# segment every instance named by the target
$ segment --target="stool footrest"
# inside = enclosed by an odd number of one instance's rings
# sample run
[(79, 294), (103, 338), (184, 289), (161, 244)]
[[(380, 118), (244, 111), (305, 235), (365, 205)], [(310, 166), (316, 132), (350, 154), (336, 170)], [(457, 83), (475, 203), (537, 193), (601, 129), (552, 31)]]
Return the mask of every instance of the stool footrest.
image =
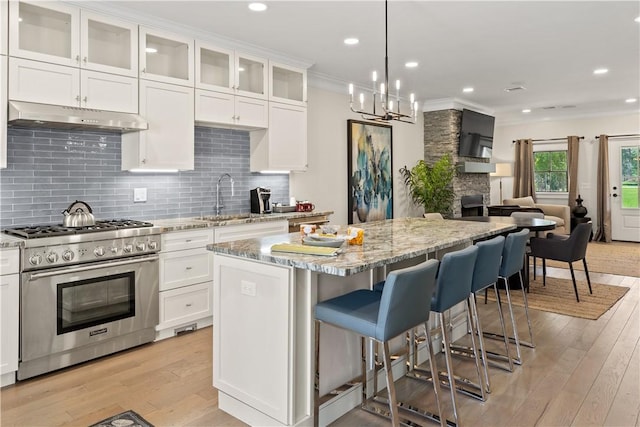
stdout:
[[(505, 355), (485, 350), (485, 354), (487, 355), (487, 362), (490, 366), (498, 368), (510, 372), (514, 371), (507, 366), (495, 362), (500, 361), (508, 362), (508, 358)], [(451, 345), (452, 354), (456, 356), (468, 358), (475, 358), (474, 353), (472, 348), (456, 345)], [(513, 358), (512, 361), (516, 361)]]
[[(481, 386), (473, 382), (467, 378), (461, 377), (454, 375), (455, 385), (456, 391), (479, 400), (485, 401), (480, 393), (474, 390), (481, 390)], [(431, 372), (425, 369), (414, 367), (414, 369), (406, 374), (407, 377), (432, 382), (433, 380), (433, 376)], [(448, 388), (451, 387), (447, 372), (439, 372), (438, 377), (441, 385)]]
[[(504, 340), (504, 336), (503, 335), (489, 332), (483, 332), (483, 336), (487, 338), (493, 339)], [(530, 348), (536, 348), (534, 347), (536, 346), (529, 342), (523, 340), (519, 340), (520, 344)], [(510, 336), (508, 338), (511, 343), (515, 343), (515, 338)]]
[[(421, 421), (428, 422), (426, 421), (441, 423), (440, 416), (431, 412), (399, 401), (397, 404), (399, 415), (402, 419), (400, 424), (411, 426), (421, 425)], [(361, 407), (365, 411), (391, 420), (391, 415), (389, 411), (389, 402), (387, 398), (380, 396), (373, 396), (365, 401)], [(451, 427), (457, 427), (456, 423), (446, 418), (446, 424)], [(430, 426), (433, 424), (426, 424)]]

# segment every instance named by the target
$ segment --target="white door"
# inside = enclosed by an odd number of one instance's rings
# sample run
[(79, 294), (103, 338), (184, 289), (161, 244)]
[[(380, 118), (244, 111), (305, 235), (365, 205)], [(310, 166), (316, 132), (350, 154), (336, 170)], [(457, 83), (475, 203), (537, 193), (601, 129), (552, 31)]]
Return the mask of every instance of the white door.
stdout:
[(640, 160), (640, 141), (636, 138), (622, 138), (609, 140), (609, 163), (611, 208), (612, 236), (613, 240), (640, 242), (639, 166)]

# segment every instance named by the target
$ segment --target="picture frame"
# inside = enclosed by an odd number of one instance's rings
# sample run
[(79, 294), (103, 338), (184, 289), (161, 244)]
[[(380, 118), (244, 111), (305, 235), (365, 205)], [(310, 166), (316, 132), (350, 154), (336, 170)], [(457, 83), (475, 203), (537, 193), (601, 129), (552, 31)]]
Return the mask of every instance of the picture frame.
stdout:
[(356, 120), (347, 120), (348, 170), (348, 224), (352, 224), (389, 219), (393, 218), (393, 191), (392, 126), (380, 123)]

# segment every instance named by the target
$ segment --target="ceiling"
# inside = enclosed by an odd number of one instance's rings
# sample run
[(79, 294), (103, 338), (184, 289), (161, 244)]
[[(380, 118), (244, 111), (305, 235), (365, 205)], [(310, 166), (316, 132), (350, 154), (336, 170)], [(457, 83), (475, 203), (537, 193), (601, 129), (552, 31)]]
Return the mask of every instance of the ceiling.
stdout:
[[(640, 1), (469, 1), (411, 1), (391, 0), (388, 6), (389, 81), (402, 80), (401, 96), (407, 97), (412, 90), (421, 104), (447, 98), (478, 105), (494, 113), (500, 123), (639, 111), (640, 103), (625, 103), (628, 98), (640, 98), (640, 23), (633, 20), (640, 15)], [(354, 82), (357, 88), (371, 88), (371, 72), (376, 69), (380, 77), (384, 69), (384, 1), (265, 1), (269, 8), (264, 12), (250, 12), (245, 1), (101, 1), (102, 5), (145, 22), (208, 33), (282, 54), (312, 64), (309, 69), (311, 77), (337, 82), (347, 95), (347, 82)], [(355, 46), (345, 46), (343, 39), (356, 36), (361, 42)], [(420, 65), (412, 70), (403, 67), (406, 61), (417, 61)], [(593, 75), (595, 68), (609, 68), (606, 75)], [(522, 85), (526, 90), (508, 92), (503, 89)], [(463, 93), (462, 89), (468, 86), (475, 88), (472, 93)], [(533, 110), (528, 115), (521, 112), (526, 108)]]

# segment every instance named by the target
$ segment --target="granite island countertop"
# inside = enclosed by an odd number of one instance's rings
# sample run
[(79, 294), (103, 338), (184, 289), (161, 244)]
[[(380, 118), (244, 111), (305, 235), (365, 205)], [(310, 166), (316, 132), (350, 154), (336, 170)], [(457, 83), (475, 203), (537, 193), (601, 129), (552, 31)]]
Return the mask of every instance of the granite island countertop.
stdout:
[(420, 218), (405, 218), (359, 224), (364, 230), (364, 244), (360, 246), (344, 244), (342, 248), (343, 252), (333, 257), (302, 254), (282, 253), (271, 253), (271, 245), (279, 243), (301, 243), (300, 233), (294, 233), (208, 245), (207, 248), (215, 253), (230, 255), (339, 276), (347, 276), (378, 267), (427, 254), (461, 244), (470, 244), (474, 241), (516, 229), (514, 224), (469, 222), (453, 220), (431, 220)]
[(301, 219), (318, 216), (334, 214), (334, 211), (313, 211), (309, 212), (275, 213), (269, 214), (247, 214), (231, 215), (209, 216), (181, 218), (177, 218), (150, 220), (149, 222), (153, 223), (154, 227), (158, 227), (162, 233), (166, 232), (215, 227), (233, 225), (238, 225), (263, 222), (272, 221), (297, 219)]

